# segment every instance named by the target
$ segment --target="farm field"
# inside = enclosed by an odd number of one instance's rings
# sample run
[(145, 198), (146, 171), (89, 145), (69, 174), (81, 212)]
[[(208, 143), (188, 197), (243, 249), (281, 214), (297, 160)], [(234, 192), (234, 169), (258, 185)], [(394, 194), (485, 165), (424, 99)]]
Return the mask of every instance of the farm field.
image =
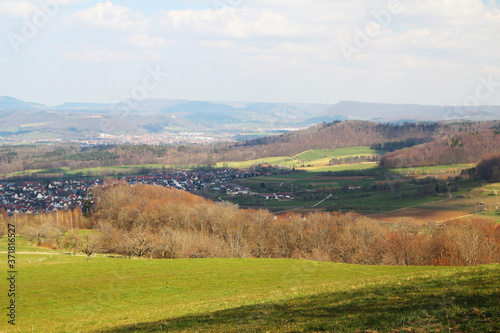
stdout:
[(472, 215), (467, 212), (433, 209), (425, 208), (425, 206), (419, 206), (421, 207), (406, 208), (384, 213), (369, 215), (370, 217), (384, 222), (395, 223), (401, 222), (403, 219), (408, 218), (420, 220), (424, 222), (427, 221), (436, 223), (440, 223)]
[(416, 167), (408, 168), (392, 169), (391, 171), (395, 173), (406, 175), (421, 175), (452, 174), (460, 174), (462, 170), (474, 167), (474, 164), (456, 164), (454, 165), (433, 166), (427, 167)]
[[(340, 173), (329, 173), (314, 171), (310, 171), (287, 175), (258, 177), (241, 180), (238, 183), (258, 193), (282, 192), (289, 193), (294, 192), (294, 201), (262, 200), (258, 198), (240, 197), (224, 197), (224, 200), (228, 200), (243, 206), (257, 207), (261, 205), (268, 209), (280, 211), (280, 208), (309, 208), (314, 207), (320, 209), (328, 209), (366, 213), (377, 213), (426, 204), (442, 200), (443, 196), (430, 194), (424, 195), (420, 193), (431, 185), (410, 184), (411, 179), (396, 175), (391, 172), (378, 167), (374, 167), (368, 170), (363, 170), (363, 176), (357, 176), (355, 171), (352, 176), (349, 169), (338, 170)], [(312, 190), (316, 191), (315, 198), (311, 198), (307, 193)], [(361, 187), (353, 191), (344, 189), (350, 186)], [(319, 204), (317, 202), (328, 197), (328, 199)]]
[[(375, 192), (363, 197), (355, 193), (347, 193), (337, 194), (329, 199), (321, 201), (329, 195), (327, 194), (318, 199), (310, 200), (304, 200), (298, 197), (290, 201), (284, 201), (253, 199), (243, 197), (223, 198), (238, 204), (244, 208), (248, 206), (252, 208), (263, 208), (275, 211), (281, 211), (287, 209), (301, 208), (302, 209), (312, 208), (321, 209), (329, 209), (335, 211), (351, 211), (369, 214), (392, 211), (408, 207), (423, 205), (442, 200), (442, 197), (437, 196), (421, 197), (401, 198), (401, 194), (405, 191), (399, 188), (399, 190), (379, 192)], [(317, 205), (320, 200), (321, 204)]]
[[(486, 201), (493, 207), (498, 200), (494, 197), (488, 196), (495, 189), (495, 185), (485, 186), (479, 189), (480, 183), (472, 181), (459, 181), (453, 185), (453, 193), (436, 192), (437, 183), (424, 178), (432, 176), (446, 183), (447, 177), (456, 177), (463, 169), (472, 167), (468, 164), (386, 170), (373, 163), (363, 163), (328, 167), (308, 168), (289, 174), (258, 177), (240, 180), (238, 183), (257, 193), (292, 193), (294, 198), (290, 201), (264, 200), (254, 197), (224, 197), (224, 199), (234, 202), (244, 207), (265, 208), (275, 212), (280, 212), (293, 209), (298, 211), (312, 209), (342, 211), (353, 211), (369, 215), (393, 212), (387, 215), (380, 215), (384, 220), (391, 221), (409, 214), (410, 217), (438, 222), (476, 213), (477, 202)], [(401, 210), (409, 207), (419, 207), (412, 210)], [(354, 190), (347, 190), (348, 187), (358, 187)], [(490, 212), (489, 216), (494, 218), (495, 214)], [(311, 197), (308, 192), (317, 193)]]
[(168, 166), (157, 164), (146, 164), (142, 165), (133, 165), (113, 166), (71, 170), (70, 168), (58, 168), (46, 169), (28, 170), (5, 174), (0, 174), (0, 177), (9, 178), (19, 176), (29, 176), (34, 174), (39, 175), (58, 177), (101, 177), (108, 176), (112, 177), (114, 176), (133, 175), (142, 174), (154, 171), (160, 172), (166, 169), (173, 169), (186, 170), (194, 168), (194, 166)]
[(375, 171), (380, 169), (377, 162), (363, 162), (362, 163), (350, 164), (339, 165), (327, 166), (315, 166), (300, 168), (298, 169), (313, 172), (330, 172), (353, 171)]
[[(500, 285), (500, 265), (472, 267), (436, 267), (364, 266), (312, 261), (271, 259), (205, 259), (145, 260), (96, 257), (87, 263), (85, 257), (65, 255), (57, 252), (53, 254), (17, 254), (18, 286), (16, 327), (9, 326), (4, 318), (0, 324), (1, 332), (147, 332), (160, 331), (185, 332), (254, 332), (327, 331), (350, 332), (355, 330), (400, 331), (411, 329), (418, 331), (498, 331), (500, 327), (500, 309), (498, 305), (498, 289)], [(29, 245), (21, 236), (16, 241), (20, 248), (26, 249)], [(5, 237), (0, 240), (0, 247), (6, 249)], [(2, 300), (6, 302), (6, 293), (2, 293)], [(6, 290), (6, 280), (0, 285)]]
[(328, 167), (330, 160), (337, 158), (343, 158), (365, 156), (371, 157), (384, 155), (385, 151), (375, 151), (368, 147), (353, 147), (351, 148), (345, 148), (326, 150), (311, 150), (300, 153), (294, 156), (286, 156), (265, 158), (239, 162), (228, 162), (218, 163), (216, 167), (244, 168), (248, 168), (255, 165), (262, 164), (282, 165), (288, 167), (294, 167), (298, 169), (325, 167)]

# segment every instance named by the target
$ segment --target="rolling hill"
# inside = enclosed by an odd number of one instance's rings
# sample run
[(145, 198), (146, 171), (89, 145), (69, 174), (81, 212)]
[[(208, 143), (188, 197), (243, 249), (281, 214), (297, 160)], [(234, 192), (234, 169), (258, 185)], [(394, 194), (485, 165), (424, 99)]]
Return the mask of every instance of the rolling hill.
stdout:
[[(311, 332), (394, 331), (432, 331), (491, 332), (500, 330), (498, 299), (500, 265), (472, 267), (437, 267), (363, 266), (299, 260), (267, 259), (190, 259), (168, 260), (134, 260), (97, 256), (87, 263), (84, 255), (65, 255), (60, 251), (36, 248), (29, 245), (24, 238), (18, 236), (17, 245), (20, 253), (17, 257), (18, 275), (16, 300), (17, 318), (15, 327), (3, 320), (0, 324), (0, 331), (19, 332), (154, 332), (158, 331), (187, 332), (280, 332), (303, 331)], [(0, 239), (1, 248), (6, 248), (6, 237)], [(7, 293), (3, 293), (2, 300), (7, 301)]]
[(390, 153), (384, 156), (381, 161), (382, 166), (388, 168), (418, 167), (455, 164), (464, 163), (477, 163), (481, 160), (494, 154), (500, 154), (500, 131), (492, 129), (482, 131), (463, 133), (448, 136), (425, 144), (419, 145)]
[[(291, 129), (298, 129), (325, 122), (353, 120), (363, 120), (381, 123), (396, 123), (430, 121), (455, 121), (460, 120), (479, 121), (500, 119), (500, 106), (482, 106), (475, 108), (364, 103), (346, 101), (335, 104), (253, 103), (245, 102), (214, 102), (159, 99), (126, 100), (114, 104), (69, 102), (55, 106), (49, 106), (4, 96), (0, 98), (0, 137), (15, 141), (36, 137), (70, 139), (74, 138), (77, 132), (77, 138), (96, 138), (103, 134), (112, 135), (140, 135), (176, 131), (223, 131), (238, 134), (246, 131), (252, 133), (260, 130)], [(161, 128), (155, 127), (153, 131), (148, 130), (147, 124), (155, 124)], [(36, 128), (26, 125), (45, 122)], [(50, 120), (39, 121), (39, 117)]]

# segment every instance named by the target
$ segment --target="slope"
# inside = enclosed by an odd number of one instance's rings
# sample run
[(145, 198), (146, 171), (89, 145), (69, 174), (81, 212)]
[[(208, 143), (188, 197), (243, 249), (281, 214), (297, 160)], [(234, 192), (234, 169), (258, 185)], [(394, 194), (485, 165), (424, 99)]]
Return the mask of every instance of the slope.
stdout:
[[(441, 267), (364, 266), (298, 260), (232, 259), (132, 260), (127, 259), (95, 257), (88, 264), (84, 256), (70, 256), (59, 254), (29, 253), (17, 253), (17, 268), (19, 272), (18, 291), (16, 296), (18, 316), (15, 328), (9, 325), (5, 320), (0, 323), (0, 330), (14, 332), (76, 332), (109, 331), (114, 332), (151, 331), (217, 331), (221, 332), (290, 331), (352, 331), (356, 328), (389, 331), (393, 329), (397, 331), (412, 327), (416, 330), (498, 331), (499, 327), (498, 288), (500, 284), (500, 265), (494, 265), (469, 268)], [(18, 238), (18, 245), (27, 248), (24, 238)], [(4, 237), (0, 242), (2, 248), (7, 248)], [(1, 297), (5, 305), (7, 292)]]
[(477, 163), (481, 160), (491, 155), (500, 153), (500, 131), (491, 129), (490, 130), (476, 131), (452, 135), (440, 139), (432, 142), (393, 152), (384, 156), (381, 161), (381, 166), (392, 169), (397, 168), (402, 168), (456, 164)]

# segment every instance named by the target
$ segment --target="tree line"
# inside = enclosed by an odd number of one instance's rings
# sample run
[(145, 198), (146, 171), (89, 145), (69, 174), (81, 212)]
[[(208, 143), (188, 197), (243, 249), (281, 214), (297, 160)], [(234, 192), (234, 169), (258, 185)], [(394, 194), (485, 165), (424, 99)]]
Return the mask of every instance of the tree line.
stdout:
[(500, 132), (492, 129), (487, 130), (470, 132), (453, 135), (448, 135), (432, 142), (397, 151), (384, 155), (380, 162), (381, 166), (388, 169), (430, 166), (459, 164), (470, 163), (476, 163), (500, 151)]
[[(379, 124), (363, 121), (348, 121), (317, 125), (307, 129), (274, 136), (235, 143), (222, 143), (203, 145), (181, 145), (177, 146), (161, 145), (107, 145), (87, 147), (66, 144), (54, 145), (34, 145), (0, 146), (0, 169), (5, 173), (30, 170), (68, 168), (74, 170), (108, 166), (153, 164), (176, 165), (214, 166), (216, 163), (228, 161), (241, 161), (278, 156), (292, 156), (310, 149), (330, 149), (360, 146), (369, 146), (390, 150), (415, 143), (431, 141), (447, 136), (457, 138), (465, 142), (462, 137), (487, 129), (500, 127), (498, 122), (459, 123), (455, 124), (429, 123), (394, 125), (396, 124)], [(415, 160), (415, 163), (438, 163), (442, 160), (459, 161), (466, 159), (472, 149), (465, 149), (462, 155), (454, 157), (448, 153), (441, 159), (431, 156), (446, 151), (431, 143), (426, 145), (431, 151), (423, 155), (425, 160)], [(411, 166), (415, 154), (411, 156), (402, 156), (404, 165)], [(388, 165), (394, 165), (393, 159), (399, 159), (399, 153), (386, 158)], [(444, 139), (445, 146), (449, 143), (449, 139)], [(417, 145), (414, 149), (425, 149)]]
[(477, 164), (476, 169), (477, 174), (480, 178), (489, 182), (500, 182), (500, 154), (497, 154), (484, 159)]
[(371, 149), (380, 151), (384, 151), (391, 152), (405, 148), (411, 147), (420, 144), (427, 142), (429, 142), (429, 139), (422, 138), (418, 139), (413, 138), (409, 138), (403, 141), (399, 141), (382, 143), (375, 143), (371, 145)]
[(215, 203), (185, 192), (174, 189), (143, 185), (130, 186), (122, 183), (109, 183), (103, 188), (95, 189), (96, 205), (90, 218), (76, 217), (74, 212), (57, 217), (26, 216), (17, 218), (18, 229), (35, 244), (82, 251), (90, 258), (95, 252), (152, 258), (290, 258), (329, 261), (355, 264), (418, 265), (475, 265), (500, 262), (500, 226), (477, 218), (440, 225), (403, 219), (398, 223), (390, 226), (354, 213), (316, 213), (275, 215), (265, 210), (241, 210), (235, 205), (223, 202)]

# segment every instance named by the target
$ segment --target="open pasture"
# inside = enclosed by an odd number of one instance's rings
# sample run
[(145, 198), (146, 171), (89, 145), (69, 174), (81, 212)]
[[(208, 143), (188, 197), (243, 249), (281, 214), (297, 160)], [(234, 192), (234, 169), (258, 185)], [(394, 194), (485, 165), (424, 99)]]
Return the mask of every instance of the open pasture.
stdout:
[(329, 166), (330, 160), (338, 158), (344, 158), (366, 156), (377, 156), (382, 155), (386, 152), (372, 150), (370, 147), (354, 147), (350, 148), (331, 149), (309, 150), (293, 156), (285, 156), (264, 158), (246, 161), (236, 162), (229, 162), (218, 163), (216, 167), (245, 168), (249, 168), (254, 165), (263, 164), (279, 165), (287, 167), (294, 167), (297, 169), (306, 169), (321, 168), (323, 169), (318, 171), (329, 171), (330, 169), (335, 170), (334, 166)]
[[(498, 289), (500, 285), (500, 265), (493, 265), (467, 268), (449, 267), (366, 266), (298, 260), (270, 259), (214, 259), (144, 260), (96, 257), (87, 263), (85, 257), (31, 252), (17, 254), (17, 260), (16, 326), (10, 326), (5, 318), (0, 322), (0, 332), (160, 332), (289, 332), (293, 331), (322, 332), (351, 332), (355, 330), (401, 331), (411, 327), (417, 331), (498, 331), (500, 314), (498, 303)], [(18, 245), (23, 248), (30, 247), (22, 237), (18, 237)], [(7, 291), (7, 280), (2, 278), (1, 288)], [(8, 301), (6, 291), (1, 297), (3, 305)], [(0, 240), (0, 247), (6, 248), (5, 237)]]
[(473, 168), (475, 164), (456, 164), (454, 165), (443, 165), (439, 166), (419, 167), (404, 168), (396, 169), (391, 169), (392, 172), (407, 176), (416, 175), (432, 176), (449, 174), (447, 175), (458, 175), (465, 169)]

